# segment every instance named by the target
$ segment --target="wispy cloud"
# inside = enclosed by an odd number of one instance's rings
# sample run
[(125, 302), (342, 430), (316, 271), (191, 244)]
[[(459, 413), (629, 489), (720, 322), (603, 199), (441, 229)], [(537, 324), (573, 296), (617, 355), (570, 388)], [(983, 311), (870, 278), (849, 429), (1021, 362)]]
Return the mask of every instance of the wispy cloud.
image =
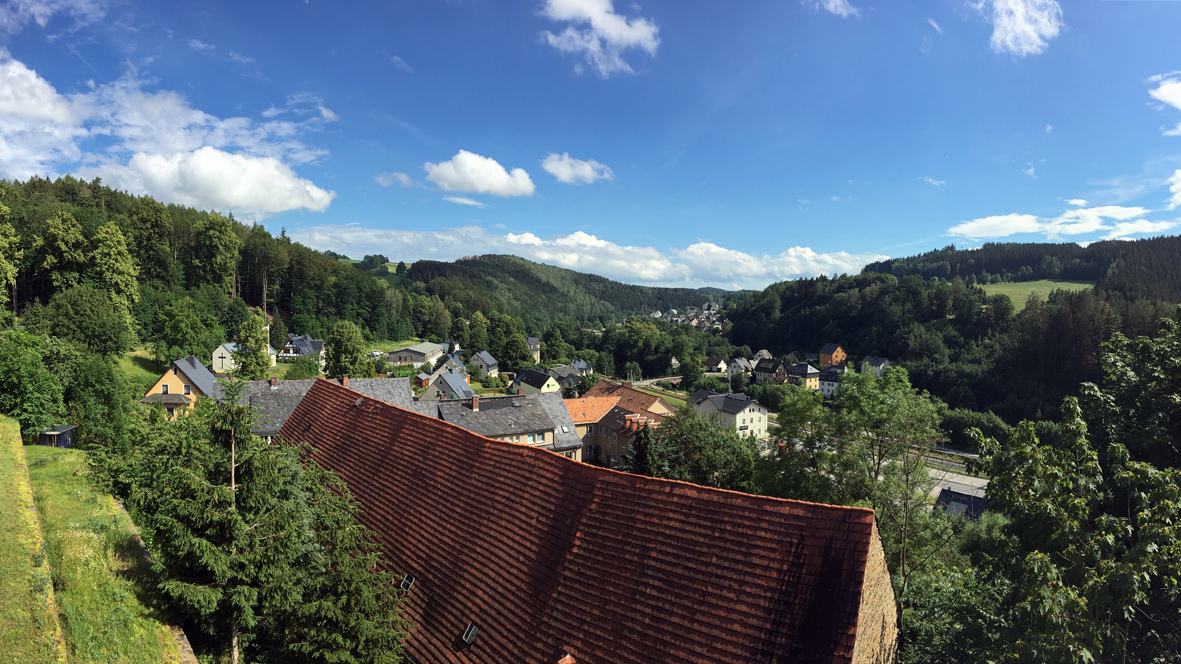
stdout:
[(614, 173), (609, 167), (593, 159), (583, 160), (570, 157), (568, 153), (557, 154), (551, 152), (541, 163), (543, 170), (551, 174), (560, 182), (568, 184), (588, 184), (600, 180), (614, 180)]
[[(543, 32), (542, 37), (551, 46), (563, 53), (579, 55), (604, 79), (615, 73), (635, 73), (630, 64), (623, 59), (623, 52), (630, 49), (639, 49), (654, 57), (660, 41), (658, 34), (659, 28), (652, 20), (637, 16), (630, 18), (615, 12), (612, 0), (546, 0), (540, 14), (554, 21), (571, 23), (562, 33)], [(580, 63), (575, 65), (575, 72), (581, 73), (584, 66)], [(638, 12), (638, 5), (632, 5)]]
[(383, 172), (374, 176), (374, 180), (383, 187), (387, 187), (397, 183), (404, 187), (413, 187), (418, 183), (405, 173), (401, 172)]
[[(1167, 74), (1151, 77), (1149, 81), (1159, 83), (1157, 88), (1149, 91), (1150, 96), (1165, 105), (1181, 111), (1181, 72), (1171, 72)], [(1169, 128), (1162, 128), (1162, 133), (1167, 136), (1181, 136), (1181, 121), (1176, 126)]]
[(392, 63), (399, 68), (409, 73), (413, 73), (412, 69), (406, 62), (402, 57), (396, 55), (392, 55), (388, 57)]
[[(1053, 240), (1082, 235), (1098, 235), (1105, 240), (1125, 238), (1132, 235), (1163, 232), (1178, 225), (1178, 220), (1152, 220), (1144, 218), (1155, 212), (1146, 208), (1134, 206), (1098, 206), (1094, 207), (1078, 207), (1064, 211), (1061, 215), (1051, 218), (1041, 218), (1035, 215), (1018, 213), (986, 217), (962, 222), (948, 229), (946, 235), (961, 237), (973, 240), (987, 240), (1022, 234), (1042, 234), (1048, 239)], [(1074, 199), (1067, 202), (1075, 206), (1087, 204), (1083, 199)]]
[(1026, 168), (1022, 170), (1023, 174), (1036, 179), (1035, 170), (1036, 170), (1033, 164), (1029, 163)]
[(44, 29), (55, 15), (63, 15), (73, 20), (74, 24), (71, 30), (75, 31), (85, 26), (104, 19), (109, 2), (105, 0), (11, 0), (0, 5), (0, 32), (11, 34), (19, 33), (30, 21)]
[(939, 24), (932, 18), (925, 18), (926, 22), (939, 34), (942, 35), (943, 31)]
[(205, 52), (214, 50), (216, 47), (210, 44), (201, 41), (197, 39), (190, 39), (188, 43), (188, 49), (199, 52)]
[(1057, 0), (969, 0), (969, 4), (982, 13), (993, 26), (990, 45), (994, 52), (1022, 57), (1042, 53), (1064, 27), (1062, 10)]
[(486, 204), (470, 198), (455, 196), (444, 196), (443, 200), (453, 203), (468, 206), (472, 206), (482, 208), (486, 207)]
[(860, 15), (860, 11), (849, 3), (848, 0), (812, 0), (809, 2), (805, 0), (805, 4), (811, 4), (814, 8), (821, 9), (833, 14), (846, 18), (851, 16), (855, 17)]
[(922, 176), (918, 178), (918, 179), (931, 185), (936, 186), (940, 186), (944, 185), (947, 181), (938, 180), (932, 177), (928, 176)]

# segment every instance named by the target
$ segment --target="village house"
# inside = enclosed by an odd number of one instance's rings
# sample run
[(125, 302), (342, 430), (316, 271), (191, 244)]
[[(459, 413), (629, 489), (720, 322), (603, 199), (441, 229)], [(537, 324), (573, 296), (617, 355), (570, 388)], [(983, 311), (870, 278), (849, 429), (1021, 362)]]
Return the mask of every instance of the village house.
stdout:
[(528, 445), (556, 452), (576, 461), (581, 461), (583, 443), (560, 395), (556, 393), (487, 397), (474, 396), (464, 399), (439, 401), (426, 404), (420, 401), (413, 410), (456, 425), (474, 433), (497, 440)]
[(526, 339), (529, 350), (533, 357), (534, 363), (541, 363), (541, 340), (537, 337), (530, 336)]
[(319, 465), (337, 474), (364, 509), (357, 514), (382, 546), (380, 566), (400, 578), (403, 616), (413, 627), (402, 642), (408, 661), (441, 664), (496, 662), (651, 664), (655, 662), (823, 662), (835, 664), (891, 664), (896, 658), (898, 616), (892, 586), (873, 510), (778, 499), (628, 474), (581, 463), (536, 446), (491, 439), (441, 419), (394, 407), (323, 380), (317, 380), (279, 432), (289, 444), (307, 445)]
[(756, 363), (761, 360), (768, 359), (773, 359), (773, 355), (769, 350), (765, 349), (761, 349), (754, 355), (754, 359)]
[[(211, 365), (215, 373), (228, 373), (234, 370), (235, 362), (232, 354), (236, 351), (237, 343), (234, 342), (229, 342), (221, 344), (213, 353), (211, 360)], [(268, 344), (267, 349), (269, 366), (273, 367), (276, 366), (277, 352)]]
[(833, 365), (838, 365), (844, 363), (847, 358), (847, 354), (841, 345), (833, 343), (827, 343), (821, 348), (818, 359), (820, 368), (823, 369)]
[(584, 457), (610, 466), (620, 464), (628, 453), (634, 434), (645, 426), (656, 428), (664, 417), (672, 414), (675, 409), (660, 397), (635, 390), (629, 383), (622, 384), (601, 380), (585, 394), (583, 398), (616, 398), (615, 404), (596, 421), (583, 423), (589, 428), (584, 438)]
[(572, 398), (563, 400), (579, 435), (584, 443), (584, 449), (596, 435), (595, 428), (602, 419), (618, 402), (620, 397), (616, 395), (612, 396)]
[(863, 359), (861, 371), (864, 373), (870, 373), (876, 378), (880, 378), (884, 376), (886, 369), (890, 366), (890, 362), (887, 358), (875, 356), (868, 356)]
[(759, 360), (753, 372), (754, 379), (757, 384), (782, 384), (788, 380), (787, 367), (783, 361), (775, 358)]
[(795, 364), (807, 362), (807, 358), (806, 354), (798, 350), (793, 350), (783, 358), (784, 362), (790, 366)]
[(577, 370), (570, 366), (556, 366), (547, 370), (547, 374), (557, 382), (560, 388), (572, 388), (578, 385), (581, 375)]
[(820, 390), (820, 371), (806, 363), (802, 363), (792, 366), (787, 370), (788, 378), (788, 382), (814, 390)]
[(313, 357), (323, 366), (325, 359), (325, 350), (323, 341), (315, 340), (309, 335), (298, 335), (288, 332), (286, 344), (277, 353), (277, 359), (294, 359), (300, 357)]
[(429, 362), (433, 364), (437, 359), (443, 356), (446, 349), (439, 344), (430, 342), (423, 342), (414, 345), (393, 351), (389, 353), (388, 360), (391, 364), (398, 366), (412, 365), (417, 367)]
[(670, 367), (673, 372), (678, 372), (680, 368), (681, 364), (675, 356), (671, 356), (670, 363)]
[(846, 364), (829, 366), (819, 373), (819, 389), (823, 396), (827, 398), (833, 398), (839, 388), (842, 376), (848, 369)]
[(469, 384), (470, 377), (451, 369), (435, 375), (428, 384), (424, 393), (419, 397), (419, 401), (434, 401), (446, 399), (459, 399), (470, 398), (476, 394)]
[(551, 392), (560, 392), (560, 387), (557, 381), (550, 375), (542, 372), (526, 368), (518, 373), (508, 389), (509, 394), (525, 394)]
[(727, 363), (721, 358), (712, 357), (706, 359), (703, 369), (704, 373), (724, 373), (727, 369)]
[(691, 402), (697, 413), (707, 417), (716, 416), (722, 425), (743, 435), (750, 435), (760, 439), (765, 438), (767, 434), (767, 408), (744, 394), (722, 394), (704, 390), (692, 395)]
[(178, 413), (190, 409), (197, 397), (210, 397), (214, 395), (216, 380), (215, 374), (193, 355), (183, 359), (174, 361), (140, 401), (146, 404), (159, 404), (163, 406), (169, 417), (174, 417)]
[(732, 380), (736, 375), (741, 373), (751, 377), (754, 370), (755, 366), (751, 361), (745, 358), (740, 357), (732, 360), (727, 369), (727, 377)]
[(498, 362), (491, 354), (486, 351), (479, 351), (472, 356), (472, 362), (480, 368), (479, 380), (483, 380), (489, 377), (495, 378), (499, 376)]
[(580, 376), (593, 373), (593, 367), (585, 360), (581, 359), (577, 359), (572, 361), (569, 366), (577, 371)]

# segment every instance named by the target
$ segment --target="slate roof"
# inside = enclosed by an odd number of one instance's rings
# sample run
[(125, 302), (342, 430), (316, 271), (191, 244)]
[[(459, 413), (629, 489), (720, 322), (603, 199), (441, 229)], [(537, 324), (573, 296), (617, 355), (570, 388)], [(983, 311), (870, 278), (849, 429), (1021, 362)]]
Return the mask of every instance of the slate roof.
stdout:
[(837, 350), (841, 348), (840, 344), (832, 343), (827, 343), (820, 349), (820, 354), (830, 355)]
[[(241, 400), (255, 409), (255, 421), (250, 432), (259, 436), (268, 437), (276, 435), (292, 412), (294, 411), (313, 384), (315, 379), (305, 380), (278, 380), (273, 388), (268, 380), (247, 381)], [(219, 397), (221, 392), (219, 383)]]
[(584, 360), (580, 359), (575, 359), (569, 366), (580, 372), (589, 372), (593, 370), (590, 364)]
[(144, 398), (140, 399), (140, 403), (149, 404), (153, 404), (158, 403), (167, 406), (181, 406), (188, 405), (193, 402), (190, 397), (179, 394), (162, 394), (158, 393), (145, 396)]
[(731, 366), (736, 366), (745, 371), (753, 371), (755, 365), (749, 359), (740, 357), (735, 359), (731, 362)]
[[(491, 440), (449, 424), (365, 398), (357, 406), (355, 393), (318, 379), (282, 429), (284, 440), (313, 445), (317, 462), (340, 475), (362, 507), (358, 518), (374, 531), (383, 549), (381, 566), (395, 574), (413, 573), (416, 579), (402, 606), (412, 625), (404, 646), (414, 661), (453, 664), (484, 662), (556, 662), (567, 652), (579, 662), (630, 664), (661, 662), (851, 662), (866, 569), (875, 535), (872, 510), (783, 500), (622, 473), (585, 464), (534, 447)], [(474, 643), (465, 647), (459, 637), (472, 621), (480, 627)]]
[[(460, 373), (450, 370), (444, 373), (439, 374), (432, 385), (441, 381), (444, 387), (458, 398), (469, 398), (476, 394)], [(353, 386), (350, 379), (350, 387)]]
[(541, 389), (550, 378), (549, 374), (530, 369), (526, 369), (519, 371), (514, 382), (519, 383), (523, 383), (538, 389)]
[(780, 367), (786, 367), (785, 363), (781, 360), (776, 358), (771, 358), (767, 359), (761, 359), (756, 365), (754, 371), (761, 373), (776, 374)]
[(554, 423), (554, 443), (549, 449), (561, 452), (581, 448), (583, 444), (569, 412), (565, 406), (565, 402), (560, 393), (553, 392), (534, 395), (549, 415)]
[(770, 359), (773, 357), (769, 350), (761, 349), (755, 354), (754, 358), (755, 360)]
[(814, 367), (805, 363), (801, 363), (793, 366), (788, 369), (788, 375), (790, 376), (810, 378), (819, 378), (820, 371)]
[(760, 406), (759, 401), (751, 399), (744, 394), (713, 394), (708, 397), (711, 402), (716, 406), (719, 411), (729, 414), (737, 414), (752, 406)]
[(215, 389), (216, 377), (203, 363), (194, 356), (190, 355), (186, 358), (174, 361), (173, 365), (179, 369), (202, 394), (212, 397)]
[(714, 391), (707, 389), (700, 389), (689, 396), (689, 403), (695, 405), (699, 404), (704, 400), (710, 397), (711, 395), (716, 394)]
[(319, 357), (323, 347), (323, 341), (315, 340), (309, 335), (297, 335), (293, 333), (288, 333), (288, 338), (296, 347), (300, 354), (306, 356)]
[(865, 363), (871, 366), (876, 367), (880, 367), (889, 364), (889, 360), (885, 357), (871, 356), (866, 356), (863, 361)]
[(537, 337), (529, 336), (531, 337), (527, 337), (527, 344), (531, 350), (536, 350), (540, 348), (541, 340)]
[(527, 399), (522, 397), (534, 395), (520, 395), (509, 397), (485, 397), (479, 399), (479, 411), (471, 411), (471, 398), (465, 399), (445, 400), (437, 402), (438, 418), (483, 436), (492, 437), (549, 431), (554, 430), (554, 422), (539, 400)]
[(569, 366), (557, 366), (549, 369), (547, 373), (557, 381), (561, 385), (576, 385), (581, 376), (577, 369)]
[(444, 351), (446, 349), (439, 344), (428, 342), (423, 342), (395, 350), (390, 354), (395, 354), (406, 351), (417, 353), (425, 356), (432, 353)]
[(797, 350), (791, 352), (784, 358), (785, 362), (789, 361), (793, 363), (800, 363), (806, 361), (806, 355)]
[(842, 375), (847, 369), (845, 365), (832, 365), (819, 372), (819, 380), (827, 382), (840, 382)]
[(414, 402), (414, 398), (409, 379), (404, 377), (395, 378), (350, 378), (348, 388), (361, 394), (402, 408), (411, 408)]
[(491, 354), (486, 351), (479, 351), (472, 357), (473, 361), (478, 358), (489, 370), (494, 369), (498, 367), (498, 362)]
[(942, 488), (933, 508), (942, 510), (945, 514), (954, 515), (962, 515), (972, 520), (978, 520), (987, 509), (986, 498), (955, 491), (949, 488)]
[(609, 410), (619, 402), (619, 396), (601, 396), (599, 397), (587, 397), (564, 400), (569, 415), (575, 424), (591, 424), (598, 423)]

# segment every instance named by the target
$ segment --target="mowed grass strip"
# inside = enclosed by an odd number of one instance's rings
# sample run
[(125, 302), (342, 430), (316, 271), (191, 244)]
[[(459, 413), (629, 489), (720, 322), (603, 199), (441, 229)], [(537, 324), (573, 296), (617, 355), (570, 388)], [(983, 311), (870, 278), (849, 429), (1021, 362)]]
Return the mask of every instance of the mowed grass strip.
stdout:
[(1016, 310), (1020, 311), (1024, 309), (1030, 295), (1036, 293), (1042, 300), (1046, 300), (1051, 292), (1056, 290), (1077, 291), (1088, 290), (1094, 287), (1094, 282), (1057, 280), (1036, 280), (1038, 281), (1014, 282), (984, 285), (980, 287), (989, 295), (1003, 294), (1008, 296), (1015, 306)]
[(634, 387), (638, 391), (663, 398), (669, 404), (678, 409), (686, 405), (688, 393), (676, 393), (650, 386)]
[(148, 563), (143, 559), (131, 520), (109, 495), (97, 493), (88, 486), (86, 452), (48, 447), (25, 447), (33, 491), (42, 525), (57, 607), (71, 663), (115, 663), (140, 664), (181, 661), (173, 634), (151, 605), (151, 589), (155, 587)]
[(19, 426), (15, 420), (0, 416), (0, 664), (38, 664), (65, 661), (56, 612), (53, 607), (50, 580), (33, 505), (33, 498), (25, 468)]

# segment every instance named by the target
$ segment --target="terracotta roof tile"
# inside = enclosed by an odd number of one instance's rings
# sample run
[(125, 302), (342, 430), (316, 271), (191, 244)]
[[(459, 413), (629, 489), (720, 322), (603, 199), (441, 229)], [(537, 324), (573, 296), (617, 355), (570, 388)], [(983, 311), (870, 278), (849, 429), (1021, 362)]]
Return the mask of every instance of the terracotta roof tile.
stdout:
[[(317, 380), (280, 432), (287, 441), (311, 443), (320, 464), (339, 473), (364, 508), (359, 518), (377, 533), (384, 546), (383, 564), (394, 573), (414, 573), (417, 580), (404, 605), (414, 627), (406, 641), (407, 652), (420, 663), (556, 662), (568, 653), (582, 663), (723, 662), (848, 662), (852, 657), (866, 565), (874, 530), (873, 511), (767, 498), (626, 474), (583, 464), (544, 450), (487, 439), (455, 426), (368, 398), (324, 380)], [(479, 634), (469, 648), (459, 637), (470, 621), (479, 624)]]
[(575, 424), (585, 424), (598, 423), (607, 412), (619, 402), (619, 396), (610, 396), (608, 397), (586, 397), (574, 399), (565, 399), (565, 403), (572, 419)]

